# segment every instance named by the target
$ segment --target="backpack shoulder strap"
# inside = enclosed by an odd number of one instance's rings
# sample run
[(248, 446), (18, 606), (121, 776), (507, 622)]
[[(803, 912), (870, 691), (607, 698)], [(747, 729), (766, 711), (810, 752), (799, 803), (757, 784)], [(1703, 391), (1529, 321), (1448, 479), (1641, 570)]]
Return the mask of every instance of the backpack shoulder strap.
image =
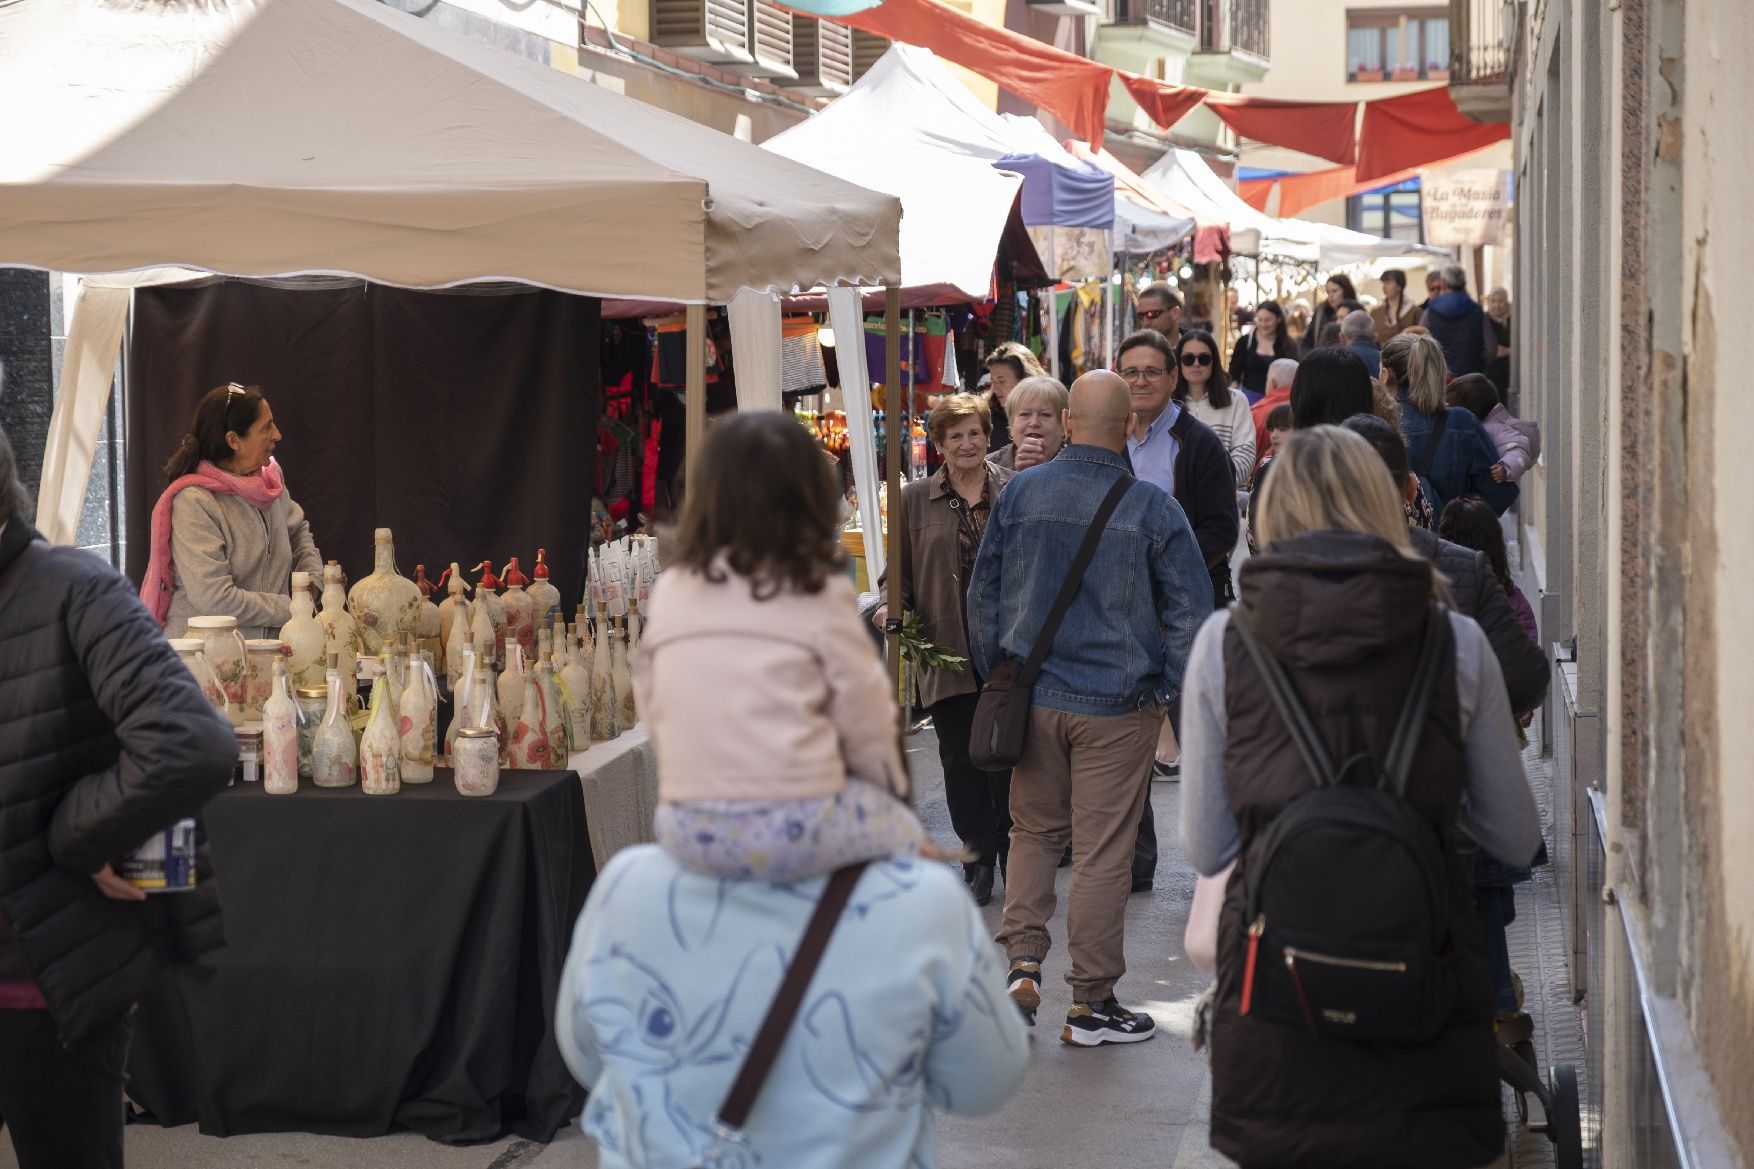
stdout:
[(1424, 634), (1408, 693), (1398, 717), (1382, 775), (1382, 781), (1397, 797), (1404, 798), (1412, 764), (1429, 712), (1430, 702), (1443, 661), (1443, 649), (1449, 634), (1448, 608), (1434, 601), (1430, 606)]
[(1230, 621), (1237, 631), (1299, 753), (1318, 788), (1335, 786), (1337, 779), (1331, 755), (1316, 729), (1307, 707), (1297, 693), (1283, 666), (1262, 643), (1241, 606), (1230, 609)]
[(1044, 664), (1055, 636), (1078, 591), (1104, 529), (1120, 501), (1136, 480), (1132, 474), (1123, 471), (1101, 502), (1088, 527), (1086, 533), (1027, 659), (1018, 676), (1018, 684), (1025, 688), (1032, 686)]

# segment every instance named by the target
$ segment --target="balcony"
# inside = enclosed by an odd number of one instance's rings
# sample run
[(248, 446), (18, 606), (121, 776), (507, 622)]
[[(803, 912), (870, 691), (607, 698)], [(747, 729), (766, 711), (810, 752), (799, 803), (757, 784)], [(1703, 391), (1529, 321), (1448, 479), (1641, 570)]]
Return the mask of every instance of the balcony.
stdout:
[(1098, 0), (1100, 8), (1099, 23), (1091, 54), (1104, 63), (1149, 76), (1177, 82), (1182, 80), (1181, 62), (1186, 60), (1198, 44), (1198, 0)]
[(1173, 34), (1192, 39), (1196, 38), (1199, 0), (1106, 0), (1104, 13), (1108, 23), (1117, 25), (1148, 26)]
[(1270, 0), (1199, 0), (1199, 38), (1194, 57), (1190, 62), (1189, 80), (1217, 88), (1258, 81), (1266, 75), (1270, 62)]
[(1459, 111), (1479, 123), (1508, 121), (1512, 118), (1511, 64), (1514, 58), (1519, 12), (1517, 0), (1450, 0), (1450, 42), (1449, 87)]

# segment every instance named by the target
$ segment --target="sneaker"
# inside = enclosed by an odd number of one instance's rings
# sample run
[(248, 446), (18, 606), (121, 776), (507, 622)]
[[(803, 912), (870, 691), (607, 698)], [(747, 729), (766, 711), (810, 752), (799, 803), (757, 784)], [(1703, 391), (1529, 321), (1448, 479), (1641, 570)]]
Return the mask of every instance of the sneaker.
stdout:
[(1040, 991), (1041, 977), (1039, 960), (1027, 959), (1016, 959), (1010, 963), (1007, 992), (1022, 1014), (1029, 1025), (1033, 1026), (1041, 1000)]
[(1108, 1043), (1135, 1043), (1151, 1039), (1155, 1032), (1155, 1021), (1147, 1014), (1131, 1012), (1122, 1007), (1112, 997), (1102, 1002), (1092, 1003), (1075, 1003), (1068, 1014), (1061, 1038), (1065, 1044), (1090, 1047)]
[(1152, 777), (1154, 781), (1171, 782), (1179, 781), (1180, 775), (1180, 762), (1179, 757), (1175, 760), (1167, 763), (1160, 761), (1154, 761), (1152, 767)]

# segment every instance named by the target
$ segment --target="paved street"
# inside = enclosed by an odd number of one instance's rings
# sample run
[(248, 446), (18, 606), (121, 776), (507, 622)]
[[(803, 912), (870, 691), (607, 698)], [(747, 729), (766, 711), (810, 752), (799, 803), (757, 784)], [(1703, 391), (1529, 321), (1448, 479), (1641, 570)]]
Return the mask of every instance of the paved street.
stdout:
[[(1057, 1020), (1069, 1004), (1064, 947), (1058, 945), (1046, 962), (1043, 1003), (1031, 1070), (1022, 1090), (998, 1113), (985, 1119), (943, 1118), (940, 1129), (940, 1164), (947, 1169), (1008, 1165), (1024, 1169), (1103, 1169), (1144, 1166), (1166, 1169), (1218, 1169), (1231, 1164), (1209, 1151), (1204, 1123), (1209, 1104), (1205, 1064), (1188, 1046), (1191, 1006), (1207, 982), (1182, 956), (1181, 938), (1194, 880), (1176, 842), (1178, 786), (1158, 782), (1152, 792), (1163, 854), (1154, 892), (1133, 897), (1128, 912), (1129, 971), (1119, 990), (1124, 1003), (1147, 1008), (1159, 1024), (1159, 1037), (1140, 1046), (1074, 1049), (1057, 1042)], [(127, 1155), (131, 1169), (270, 1166), (344, 1166), (360, 1169), (596, 1169), (595, 1149), (571, 1126), (549, 1147), (514, 1139), (483, 1146), (450, 1148), (409, 1133), (369, 1140), (289, 1134), (211, 1138), (189, 1126), (168, 1130), (136, 1125), (129, 1129)], [(1519, 900), (1519, 920), (1512, 928), (1513, 953), (1525, 972), (1563, 962), (1563, 944), (1550, 927), (1558, 920), (1551, 881), (1538, 879)], [(942, 779), (930, 731), (909, 739), (910, 760), (919, 783), (924, 818), (934, 838), (954, 844), (941, 794)], [(1555, 994), (1530, 1003), (1547, 1043), (1576, 1057), (1577, 1015)], [(1552, 1164), (1544, 1139), (1514, 1132), (1508, 1165), (1519, 1169)], [(1548, 766), (1532, 751), (1525, 757), (1545, 812)], [(10, 1146), (0, 1141), (0, 1168), (13, 1166)], [(985, 914), (996, 931), (1000, 910), (998, 897)], [(1062, 892), (1070, 870), (1060, 871)]]

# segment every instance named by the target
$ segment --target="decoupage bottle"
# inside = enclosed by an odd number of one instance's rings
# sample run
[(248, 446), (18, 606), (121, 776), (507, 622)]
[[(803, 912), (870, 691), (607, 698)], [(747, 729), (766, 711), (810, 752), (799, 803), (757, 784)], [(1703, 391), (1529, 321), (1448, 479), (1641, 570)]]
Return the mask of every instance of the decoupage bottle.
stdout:
[(367, 724), (361, 737), (359, 749), (359, 766), (362, 790), (366, 795), (394, 795), (400, 790), (400, 766), (401, 746), (393, 697), (390, 692), (390, 656), (387, 652), (379, 656), (382, 670), (373, 682)]
[(338, 671), (348, 687), (355, 685), (357, 656), (364, 646), (356, 622), (346, 608), (347, 597), (341, 583), (341, 571), (338, 561), (331, 560), (325, 565), (321, 612), (319, 618), (326, 631), (326, 653), (338, 656)]
[(608, 616), (604, 606), (598, 605), (594, 660), (592, 672), (592, 715), (591, 738), (596, 741), (604, 741), (615, 738), (619, 732), (618, 723), (618, 707), (615, 694), (613, 674), (612, 633), (608, 626)]
[(500, 650), (507, 633), (507, 611), (505, 601), (498, 593), (500, 582), (493, 572), (490, 562), (484, 561), (474, 569), (481, 573), (475, 589), (475, 607), (484, 610), (491, 623), (494, 640), (484, 645), (479, 635), (480, 625), (474, 626), (477, 630), (477, 649), (480, 654), (491, 659), (497, 667), (501, 659)]
[(445, 662), (447, 687), (454, 697), (465, 680), (466, 650), (472, 653), (473, 641), (470, 606), (466, 601), (452, 610), (451, 623), (445, 642)]
[(484, 655), (477, 655), (470, 704), (470, 716), (465, 725), (486, 727), (495, 731), (503, 760), (507, 754), (510, 740), (510, 727), (497, 701), (497, 695), (491, 666)]
[(360, 629), (365, 651), (372, 656), (380, 656), (385, 648), (395, 644), (402, 633), (413, 633), (419, 618), (422, 597), (415, 584), (396, 570), (392, 530), (378, 527), (374, 532), (374, 572), (354, 584), (349, 594), (349, 607)]
[(236, 617), (227, 615), (192, 616), (187, 623), (189, 636), (201, 638), (203, 642), (202, 657), (217, 679), (223, 693), (223, 710), (235, 727), (245, 722), (245, 711), (248, 695), (248, 670), (246, 644), (238, 630)]
[(582, 751), (589, 747), (591, 740), (591, 677), (589, 650), (576, 630), (572, 637), (573, 644), (566, 666), (558, 676), (566, 717), (569, 739), (572, 751)]
[(536, 678), (542, 698), (544, 732), (548, 739), (553, 766), (563, 767), (569, 753), (569, 736), (565, 706), (553, 665), (551, 647), (545, 632), (539, 644), (539, 659), (536, 671)]
[(622, 628), (613, 640), (613, 690), (616, 704), (618, 732), (633, 727), (636, 720), (634, 693), (632, 683), (627, 637), (627, 617), (621, 619)]
[(546, 624), (558, 617), (562, 617), (560, 591), (551, 584), (545, 549), (538, 549), (537, 558), (532, 571), (533, 581), (527, 590), (535, 605), (534, 612), (539, 623)]
[(317, 731), (313, 744), (313, 781), (319, 787), (350, 787), (357, 779), (358, 752), (349, 719), (347, 695), (343, 688), (339, 653), (330, 653), (326, 676), (328, 695), (323, 720)]
[(442, 627), (439, 607), (431, 598), (435, 586), (426, 577), (424, 564), (417, 564), (415, 585), (422, 598), (414, 632), (418, 649), (424, 649), (436, 655), (442, 653)]
[(572, 653), (571, 642), (567, 635), (564, 618), (557, 613), (553, 618), (550, 629), (550, 643), (552, 651), (552, 659), (557, 678), (564, 672)]
[(423, 783), (431, 781), (434, 773), (437, 715), (437, 685), (427, 651), (417, 651), (411, 656), (407, 671), (407, 683), (398, 706), (398, 726), (401, 754), (401, 778), (408, 783)]
[(468, 718), (474, 710), (474, 687), (476, 683), (477, 658), (471, 634), (465, 631), (460, 642), (454, 643), (461, 646), (459, 654), (462, 663), (458, 680), (452, 687), (453, 715), (445, 737), (445, 755), (451, 755), (458, 732), (468, 724)]
[[(441, 643), (439, 648), (444, 660), (449, 662), (451, 632), (454, 627), (453, 616), (458, 607), (463, 610), (467, 621), (468, 602), (465, 594), (469, 586), (463, 577), (456, 562), (452, 562), (441, 574), (438, 584), (448, 589), (447, 594), (438, 606)], [(455, 682), (449, 684), (454, 688)]]
[(512, 737), (507, 764), (514, 769), (543, 770), (551, 767), (551, 752), (544, 726), (541, 689), (534, 674), (525, 674), (522, 679), (524, 691), (521, 708)]
[(521, 646), (526, 661), (534, 660), (536, 649), (536, 616), (534, 600), (524, 587), (530, 582), (521, 570), (517, 557), (510, 557), (506, 564), (504, 576), (505, 591), (502, 598), (506, 611), (506, 635), (508, 643), (514, 641)]
[(300, 571), (291, 574), (291, 616), (280, 630), (280, 640), (290, 648), (291, 654), (286, 667), (295, 687), (320, 685), (323, 680), (328, 638), (327, 630), (317, 618), (313, 599), (310, 593), (310, 574)]
[(300, 711), (291, 690), (284, 657), (273, 660), (269, 695), (263, 707), (263, 773), (264, 790), (269, 794), (291, 794), (297, 792), (299, 772)]
[(505, 667), (497, 681), (497, 695), (501, 711), (510, 713), (521, 709), (523, 698), (523, 678), (528, 671), (522, 646), (516, 641), (508, 639), (505, 649)]

